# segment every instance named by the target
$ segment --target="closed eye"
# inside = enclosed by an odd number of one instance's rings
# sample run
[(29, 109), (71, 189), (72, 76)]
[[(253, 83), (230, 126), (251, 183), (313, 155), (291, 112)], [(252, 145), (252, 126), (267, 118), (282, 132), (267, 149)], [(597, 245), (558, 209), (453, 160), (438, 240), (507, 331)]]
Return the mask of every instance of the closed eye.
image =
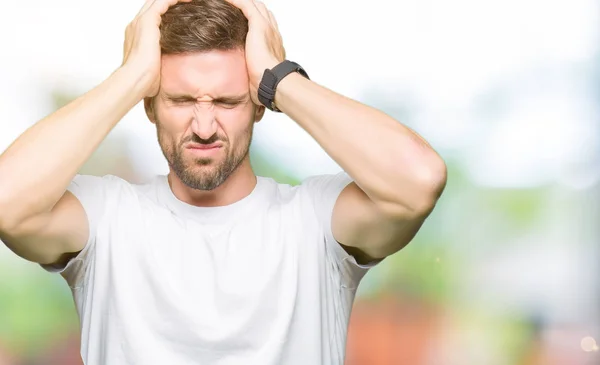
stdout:
[[(230, 97), (226, 97), (216, 98), (211, 101), (213, 105), (229, 109), (231, 109), (248, 102), (249, 98), (246, 94), (242, 96)], [(174, 105), (188, 105), (198, 103), (204, 104), (208, 102), (200, 101), (190, 96), (186, 95), (166, 95), (166, 100)]]
[(215, 103), (220, 106), (227, 108), (233, 108), (239, 105), (241, 103), (238, 101), (216, 101)]
[(195, 99), (181, 98), (175, 98), (173, 99), (168, 99), (172, 102), (171, 103), (179, 105), (183, 104), (187, 104), (194, 103), (197, 101)]

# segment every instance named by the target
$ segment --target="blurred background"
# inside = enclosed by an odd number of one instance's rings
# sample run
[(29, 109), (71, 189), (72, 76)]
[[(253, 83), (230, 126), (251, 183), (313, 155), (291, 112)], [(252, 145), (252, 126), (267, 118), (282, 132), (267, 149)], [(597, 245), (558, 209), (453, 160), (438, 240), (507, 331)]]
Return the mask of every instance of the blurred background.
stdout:
[[(600, 313), (598, 200), (600, 193), (600, 102), (599, 3), (595, 0), (394, 0), (346, 1), (336, 0), (264, 1), (277, 17), (289, 57), (305, 67), (314, 81), (386, 112), (422, 134), (446, 160), (449, 170), (448, 186), (438, 206), (412, 244), (368, 273), (361, 285), (351, 318), (346, 365), (599, 365)], [(0, 153), (29, 126), (98, 84), (120, 65), (124, 28), (142, 6), (143, 0), (30, 0), (6, 2), (0, 15)], [(78, 320), (71, 294), (64, 280), (13, 254), (0, 244), (0, 365), (80, 365)], [(256, 127), (251, 156), (256, 172), (293, 185), (314, 174), (339, 172), (339, 168), (306, 133), (285, 116), (269, 113)], [(114, 174), (137, 183), (168, 171), (156, 140), (155, 131), (139, 104), (121, 121), (81, 172), (95, 175)]]

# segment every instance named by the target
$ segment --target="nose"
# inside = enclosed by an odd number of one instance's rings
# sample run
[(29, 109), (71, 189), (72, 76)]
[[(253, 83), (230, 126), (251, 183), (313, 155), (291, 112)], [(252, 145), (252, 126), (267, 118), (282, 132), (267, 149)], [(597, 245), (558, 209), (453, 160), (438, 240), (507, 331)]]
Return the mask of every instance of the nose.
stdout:
[(213, 106), (209, 103), (205, 103), (209, 105), (201, 105), (202, 103), (197, 103), (194, 109), (193, 119), (192, 124), (192, 130), (196, 135), (202, 139), (207, 140), (211, 138), (217, 132), (218, 126), (213, 108)]

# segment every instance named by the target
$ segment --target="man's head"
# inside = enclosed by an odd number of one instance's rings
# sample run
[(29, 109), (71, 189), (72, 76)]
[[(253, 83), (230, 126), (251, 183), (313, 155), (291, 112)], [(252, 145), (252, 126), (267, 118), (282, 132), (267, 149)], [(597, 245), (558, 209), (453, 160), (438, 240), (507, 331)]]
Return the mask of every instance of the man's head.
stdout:
[(159, 143), (171, 169), (183, 183), (194, 189), (211, 190), (222, 184), (248, 156), (254, 123), (262, 118), (265, 108), (253, 105), (249, 92), (249, 83), (244, 50), (248, 24), (247, 20), (241, 11), (224, 0), (194, 0), (189, 3), (180, 3), (172, 7), (162, 18), (161, 31), (162, 62), (160, 91), (156, 97), (145, 100), (146, 112), (151, 121), (156, 124)]

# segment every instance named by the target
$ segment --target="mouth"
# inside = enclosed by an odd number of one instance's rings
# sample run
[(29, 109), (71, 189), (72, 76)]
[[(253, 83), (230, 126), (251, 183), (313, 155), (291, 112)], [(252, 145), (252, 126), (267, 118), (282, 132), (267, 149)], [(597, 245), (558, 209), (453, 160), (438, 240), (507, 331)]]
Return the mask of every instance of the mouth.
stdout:
[(193, 144), (189, 144), (185, 146), (185, 150), (192, 156), (196, 159), (198, 158), (203, 159), (216, 159), (220, 152), (223, 147), (223, 143), (201, 144), (195, 143)]
[(185, 147), (187, 148), (185, 149), (202, 151), (207, 150), (214, 150), (222, 148), (222, 144), (220, 143), (213, 143), (211, 144), (190, 144)]

